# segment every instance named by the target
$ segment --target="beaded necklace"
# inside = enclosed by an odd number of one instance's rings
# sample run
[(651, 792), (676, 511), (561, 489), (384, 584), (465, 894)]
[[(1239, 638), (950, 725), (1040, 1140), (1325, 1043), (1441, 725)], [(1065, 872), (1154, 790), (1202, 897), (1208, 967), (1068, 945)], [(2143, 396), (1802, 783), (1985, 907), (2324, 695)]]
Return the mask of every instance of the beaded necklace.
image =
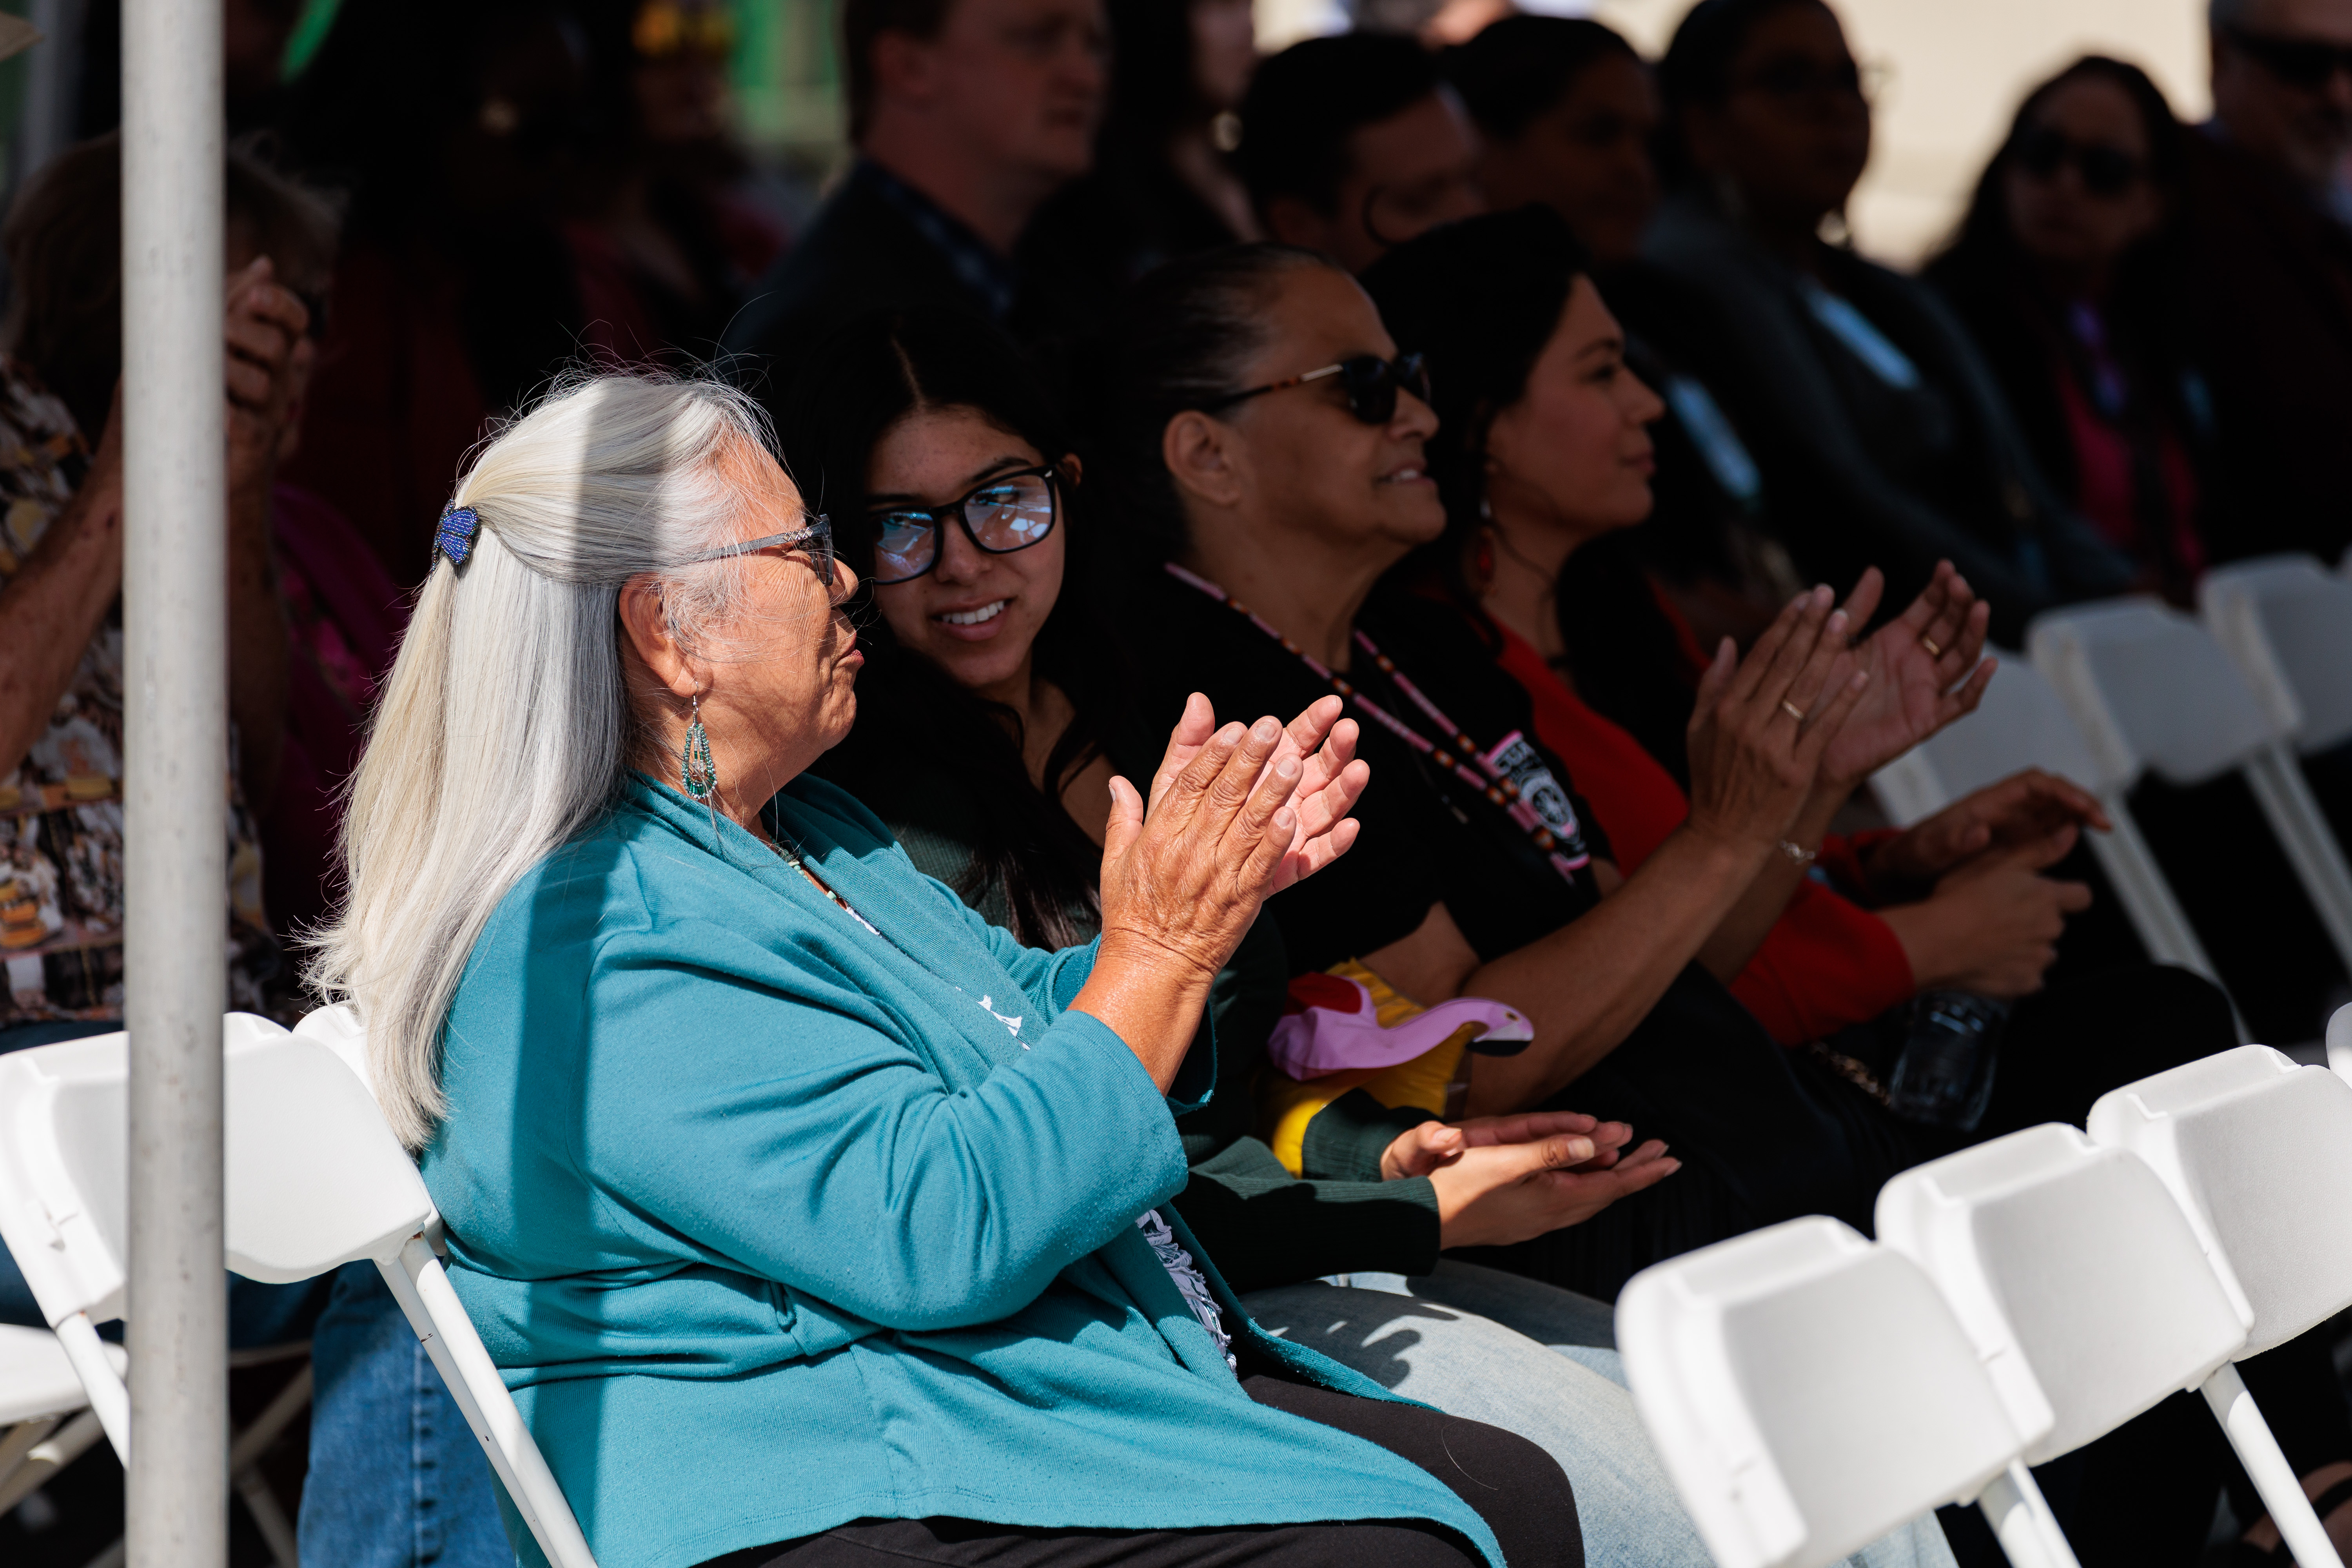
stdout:
[(1452, 773), (1508, 815), (1563, 879), (1570, 880), (1591, 859), (1571, 800), (1522, 731), (1513, 731), (1494, 746), (1484, 750), (1444, 712), (1360, 628), (1352, 630), (1352, 641), (1441, 733), (1451, 737), (1450, 744), (1431, 740), (1366, 695), (1360, 687), (1323, 664), (1265, 619), (1251, 611), (1219, 586), (1173, 563), (1166, 563), (1167, 574), (1231, 608), (1295, 657), (1337, 693), (1439, 768)]

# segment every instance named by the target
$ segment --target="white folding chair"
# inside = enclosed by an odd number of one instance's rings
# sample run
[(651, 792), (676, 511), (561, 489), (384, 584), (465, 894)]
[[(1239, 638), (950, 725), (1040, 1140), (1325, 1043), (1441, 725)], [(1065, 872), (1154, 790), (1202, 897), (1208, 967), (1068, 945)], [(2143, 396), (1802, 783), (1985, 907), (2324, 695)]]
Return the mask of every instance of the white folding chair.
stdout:
[(2150, 957), (2191, 970), (2219, 984), (2219, 976), (2127, 809), (2126, 793), (2137, 773), (2106, 766), (2095, 756), (2057, 689), (2021, 655), (2000, 653), (2001, 662), (1978, 710), (1880, 770), (1872, 780), (1874, 794), (1895, 824), (1907, 828), (1973, 792), (2032, 767), (2065, 777), (2099, 796), (2114, 826), (2113, 832), (2085, 837)]
[(2038, 1431), (2020, 1435), (1952, 1312), (1917, 1266), (1834, 1220), (1818, 1216), (1787, 1222), (1653, 1266), (1629, 1281), (1616, 1306), (1616, 1334), (1637, 1410), (1718, 1568), (1821, 1568), (1942, 1504), (1977, 1500), (2011, 1561), (2023, 1568), (2074, 1568), (2074, 1561), (2019, 1455)]
[(2247, 1343), (2247, 1325), (2167, 1188), (2147, 1163), (2126, 1149), (2097, 1145), (2072, 1127), (2053, 1123), (2023, 1130), (1901, 1173), (1881, 1189), (1875, 1220), (1882, 1242), (1919, 1262), (1952, 1305), (2015, 1423), (2046, 1429), (2025, 1451), (2026, 1462), (2040, 1464), (2087, 1445), (2180, 1390), (2203, 1389), (2305, 1568), (2336, 1563), (2335, 1556), (2307, 1554), (2327, 1538), (2233, 1369)]
[(2044, 612), (2029, 627), (2030, 656), (2059, 690), (2105, 773), (2128, 787), (2148, 768), (2174, 784), (2195, 784), (2242, 768), (2260, 806), (2344, 962), (2352, 971), (2352, 873), (2294, 756), (2291, 728), (2280, 725), (2204, 626), (2155, 600), (2131, 599)]
[[(57, 1336), (46, 1330), (0, 1324), (0, 1515), (4, 1515), (95, 1443), (103, 1433), (78, 1377)], [(105, 1352), (119, 1373), (123, 1363), (121, 1347), (108, 1345)]]
[[(595, 1568), (577, 1522), (447, 1281), (427, 1237), (439, 1224), (418, 1174), (384, 1122), (363, 1081), (315, 1039), (297, 1037), (265, 1019), (232, 1013), (225, 1021), (226, 1266), (248, 1278), (275, 1284), (308, 1279), (363, 1258), (377, 1264), (479, 1440), (508, 1494), (555, 1568)], [(0, 1057), (0, 1234), (16, 1258), (118, 1453), (128, 1458), (128, 1393), (97, 1342), (94, 1324), (121, 1315), (125, 1232), (127, 1037), (114, 1034)]]
[[(2247, 1045), (2112, 1090), (2095, 1103), (2087, 1125), (2100, 1145), (2130, 1151), (2147, 1163), (2185, 1215), (2193, 1236), (2248, 1331), (2233, 1360), (2244, 1360), (2293, 1340), (2352, 1305), (2352, 1087), (2326, 1068), (2302, 1066), (2267, 1047)], [(2299, 1563), (2335, 1563), (2320, 1553), (2327, 1539), (2233, 1370), (2225, 1368), (2205, 1389)]]

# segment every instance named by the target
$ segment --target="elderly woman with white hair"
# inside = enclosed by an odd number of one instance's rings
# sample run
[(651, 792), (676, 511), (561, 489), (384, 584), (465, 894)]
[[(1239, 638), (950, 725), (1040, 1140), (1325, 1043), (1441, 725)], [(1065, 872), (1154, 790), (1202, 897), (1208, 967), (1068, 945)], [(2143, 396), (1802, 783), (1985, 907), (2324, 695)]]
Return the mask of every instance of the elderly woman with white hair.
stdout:
[(322, 941), (318, 979), (365, 1017), (380, 1094), (448, 1224), (452, 1278), (603, 1562), (643, 1566), (995, 1563), (1007, 1566), (1580, 1563), (1573, 1502), (1558, 1466), (1524, 1439), (1390, 1397), (1365, 1378), (1257, 1331), (1167, 1205), (1187, 1176), (1171, 1111), (1211, 1080), (1208, 985), (1267, 896), (1346, 851), (1367, 772), (1333, 699), (1291, 721), (1217, 726), (1203, 698), (1188, 708), (1146, 798), (1114, 780), (1098, 942), (1054, 953), (1024, 949), (916, 870), (875, 816), (803, 770), (850, 727), (860, 655), (840, 605), (856, 581), (767, 449), (754, 405), (713, 384), (606, 375), (560, 390), (487, 447), (461, 482), (354, 786), (346, 832), (350, 900)]

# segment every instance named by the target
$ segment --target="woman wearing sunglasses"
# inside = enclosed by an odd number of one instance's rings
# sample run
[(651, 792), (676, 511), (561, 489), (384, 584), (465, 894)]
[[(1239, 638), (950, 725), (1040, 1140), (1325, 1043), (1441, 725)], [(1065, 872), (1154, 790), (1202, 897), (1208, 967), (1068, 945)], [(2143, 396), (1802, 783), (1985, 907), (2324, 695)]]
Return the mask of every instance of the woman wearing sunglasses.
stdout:
[(1985, 169), (1961, 228), (1925, 273), (1958, 312), (1990, 365), (2041, 467), (2078, 511), (2137, 564), (2138, 586), (2188, 605), (2206, 558), (2205, 537), (2218, 521), (2212, 421), (2201, 374), (2178, 321), (2179, 260), (2177, 225), (2186, 169), (2186, 135), (2158, 88), (2137, 67), (2095, 55), (2076, 61), (2028, 94), (2002, 146)]
[[(870, 584), (858, 721), (820, 767), (887, 821), (917, 864), (1030, 942), (1085, 941), (1100, 919), (1094, 880), (1112, 759), (1134, 727), (1083, 522), (1070, 514), (1080, 472), (1057, 415), (995, 331), (959, 315), (906, 310), (857, 321), (815, 353), (787, 402), (782, 434), (793, 468), (840, 514), (844, 553)], [(1439, 1262), (1443, 1247), (1532, 1235), (1576, 1221), (1675, 1169), (1654, 1144), (1629, 1150), (1630, 1130), (1565, 1113), (1453, 1128), (1386, 1126), (1358, 1179), (1298, 1182), (1251, 1131), (1251, 1087), (1289, 973), (1276, 921), (1260, 921), (1213, 990), (1218, 1090), (1211, 1104), (1178, 1119), (1193, 1175), (1173, 1206), (1255, 1322), (1373, 1374), (1401, 1394), (1515, 1431), (1541, 1444), (1570, 1475), (1588, 1559), (1633, 1565), (1701, 1565), (1708, 1560), (1643, 1436), (1617, 1373), (1605, 1306), (1526, 1280)], [(1428, 1276), (1433, 1269), (1456, 1296), (1443, 1315), (1400, 1295), (1311, 1283), (1331, 1272)], [(1907, 1532), (1864, 1557), (1881, 1566), (1942, 1561)], [(1354, 397), (1394, 408), (1372, 373), (1355, 370)], [(1562, 1158), (1590, 1168), (1545, 1172)]]

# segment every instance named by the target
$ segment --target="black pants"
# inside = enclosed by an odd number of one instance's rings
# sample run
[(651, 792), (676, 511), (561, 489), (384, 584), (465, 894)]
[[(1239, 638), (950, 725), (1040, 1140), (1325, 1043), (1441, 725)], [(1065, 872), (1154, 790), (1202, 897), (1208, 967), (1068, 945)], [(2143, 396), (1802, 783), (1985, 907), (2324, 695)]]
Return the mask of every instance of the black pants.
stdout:
[[(863, 1520), (811, 1537), (729, 1554), (702, 1568), (895, 1568), (909, 1560), (952, 1568), (1479, 1568), (1483, 1559), (1466, 1541), (1431, 1521), (1386, 1521), (1153, 1531), (1024, 1528), (959, 1519)], [(1493, 1531), (1511, 1568), (1580, 1568), (1584, 1560), (1570, 1486), (1556, 1462), (1538, 1447), (1508, 1432), (1424, 1408), (1351, 1396), (1261, 1373), (1242, 1381), (1255, 1401), (1363, 1437), (1419, 1466), (1453, 1489)]]

